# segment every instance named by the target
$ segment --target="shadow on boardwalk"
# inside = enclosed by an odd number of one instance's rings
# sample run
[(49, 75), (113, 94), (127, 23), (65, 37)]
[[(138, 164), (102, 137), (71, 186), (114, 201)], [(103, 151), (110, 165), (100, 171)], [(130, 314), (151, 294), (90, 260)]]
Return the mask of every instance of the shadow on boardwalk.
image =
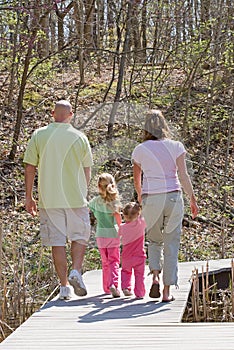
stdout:
[(107, 320), (130, 319), (142, 317), (151, 315), (155, 315), (167, 311), (168, 308), (162, 307), (166, 305), (158, 301), (154, 300), (150, 301), (146, 301), (135, 298), (115, 298), (113, 299), (110, 295), (102, 294), (97, 296), (81, 299), (66, 301), (55, 300), (44, 306), (42, 310), (47, 309), (53, 307), (60, 308), (67, 308), (71, 307), (73, 310), (78, 307), (79, 309), (79, 313), (81, 312), (81, 308), (85, 308), (86, 310), (91, 308), (91, 311), (79, 316), (78, 322), (83, 323), (90, 323), (99, 322)]

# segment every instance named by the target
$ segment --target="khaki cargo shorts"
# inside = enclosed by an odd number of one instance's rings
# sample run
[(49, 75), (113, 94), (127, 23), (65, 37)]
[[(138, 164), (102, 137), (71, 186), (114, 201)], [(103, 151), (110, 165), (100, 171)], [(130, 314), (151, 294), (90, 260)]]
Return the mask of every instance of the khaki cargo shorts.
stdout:
[(89, 210), (86, 206), (82, 208), (62, 209), (57, 208), (53, 209), (40, 209), (40, 234), (42, 245), (47, 246), (66, 246), (67, 240), (72, 241), (76, 241), (84, 245), (87, 245), (89, 240), (90, 234), (90, 225)]

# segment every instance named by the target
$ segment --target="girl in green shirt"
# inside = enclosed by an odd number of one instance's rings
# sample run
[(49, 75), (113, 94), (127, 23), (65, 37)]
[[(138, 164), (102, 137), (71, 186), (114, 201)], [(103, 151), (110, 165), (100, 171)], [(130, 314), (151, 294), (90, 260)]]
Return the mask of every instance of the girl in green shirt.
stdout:
[(118, 289), (120, 254), (120, 241), (118, 233), (118, 227), (121, 223), (120, 204), (119, 194), (114, 177), (108, 173), (103, 173), (99, 176), (98, 183), (98, 189), (99, 195), (93, 198), (89, 203), (89, 208), (93, 213), (97, 221), (96, 236), (97, 245), (101, 256), (102, 265), (103, 287), (104, 292), (108, 294), (112, 294), (113, 297), (119, 297), (120, 293)]

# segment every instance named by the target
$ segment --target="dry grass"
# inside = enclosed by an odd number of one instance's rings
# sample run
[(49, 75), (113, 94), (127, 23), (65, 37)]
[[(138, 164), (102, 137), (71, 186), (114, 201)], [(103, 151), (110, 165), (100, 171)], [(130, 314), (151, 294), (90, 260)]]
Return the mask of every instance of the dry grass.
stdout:
[(192, 275), (192, 280), (191, 293), (183, 319), (183, 322), (234, 322), (234, 263), (232, 259), (230, 269), (230, 281), (228, 289), (218, 289), (218, 284), (214, 276), (212, 285), (210, 284), (209, 273), (209, 265), (207, 261), (206, 270), (202, 269), (202, 273), (200, 277), (199, 277), (197, 269), (193, 270)]

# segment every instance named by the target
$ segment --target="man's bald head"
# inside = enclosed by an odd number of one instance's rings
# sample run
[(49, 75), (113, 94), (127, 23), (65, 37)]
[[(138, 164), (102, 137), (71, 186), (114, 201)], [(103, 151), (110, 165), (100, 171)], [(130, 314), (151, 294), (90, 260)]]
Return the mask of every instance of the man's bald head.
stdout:
[(72, 111), (72, 107), (70, 103), (68, 101), (64, 100), (60, 100), (55, 104), (55, 108), (53, 112), (52, 113), (54, 118), (56, 122), (70, 122), (71, 119), (73, 114)]

